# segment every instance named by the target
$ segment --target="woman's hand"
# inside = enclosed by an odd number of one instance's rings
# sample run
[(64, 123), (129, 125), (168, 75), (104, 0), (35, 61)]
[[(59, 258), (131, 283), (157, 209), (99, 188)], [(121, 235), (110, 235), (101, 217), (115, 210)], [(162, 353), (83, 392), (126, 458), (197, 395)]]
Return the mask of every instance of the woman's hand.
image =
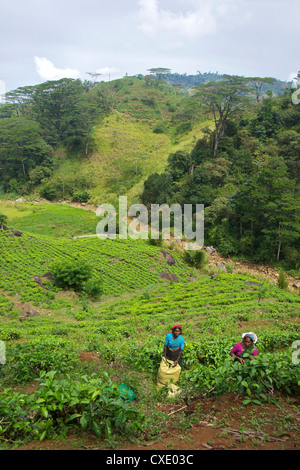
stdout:
[(236, 356), (240, 363), (244, 364), (245, 362), (245, 360), (243, 358)]

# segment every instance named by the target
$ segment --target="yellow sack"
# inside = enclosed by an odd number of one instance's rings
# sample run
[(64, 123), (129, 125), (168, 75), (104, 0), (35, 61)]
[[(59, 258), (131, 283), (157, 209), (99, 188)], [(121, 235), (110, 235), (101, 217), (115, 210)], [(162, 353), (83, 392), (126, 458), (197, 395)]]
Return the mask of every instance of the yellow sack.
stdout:
[(181, 371), (181, 367), (178, 363), (174, 368), (173, 365), (174, 361), (162, 358), (158, 372), (157, 381), (157, 390), (162, 388), (167, 384), (171, 389), (169, 392), (169, 396), (174, 396), (180, 393), (177, 386), (173, 385), (178, 381)]

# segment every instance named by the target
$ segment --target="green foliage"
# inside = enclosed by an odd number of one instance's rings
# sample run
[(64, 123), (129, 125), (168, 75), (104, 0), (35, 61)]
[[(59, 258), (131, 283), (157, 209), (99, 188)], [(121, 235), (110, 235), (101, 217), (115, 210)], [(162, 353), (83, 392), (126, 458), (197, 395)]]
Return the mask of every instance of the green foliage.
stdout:
[(184, 252), (184, 257), (186, 261), (189, 265), (198, 269), (203, 269), (207, 263), (208, 262), (205, 251), (200, 250), (188, 250)]
[[(290, 111), (298, 113), (296, 106), (292, 104), (290, 93), (288, 103), (286, 97), (264, 98), (254, 108), (253, 101), (248, 104), (248, 108), (241, 119), (241, 111), (246, 95), (240, 91), (253, 86), (256, 93), (260, 94), (262, 84), (270, 84), (269, 79), (260, 81), (256, 78), (226, 77), (226, 80), (206, 83), (196, 88), (196, 95), (210, 111), (215, 110), (216, 128), (213, 132), (208, 128), (203, 128), (204, 137), (198, 140), (190, 153), (178, 151), (169, 155), (167, 167), (163, 173), (150, 175), (144, 182), (144, 189), (141, 199), (145, 204), (168, 202), (176, 202), (181, 205), (202, 203), (205, 207), (205, 245), (214, 245), (222, 255), (242, 255), (255, 262), (264, 263), (280, 263), (287, 269), (297, 268), (299, 264), (300, 223), (299, 218), (299, 197), (297, 188), (299, 184), (299, 129), (284, 119)], [(218, 113), (222, 113), (222, 119), (217, 119)]]
[(71, 351), (70, 347), (65, 339), (37, 339), (23, 343), (11, 345), (7, 350), (7, 362), (2, 368), (1, 372), (2, 378), (6, 382), (10, 380), (17, 383), (23, 383), (38, 377), (41, 371), (49, 371), (54, 368), (59, 372), (64, 372), (69, 371), (79, 362), (75, 353)]
[(2, 224), (3, 225), (7, 224), (7, 220), (8, 220), (6, 215), (1, 213), (0, 214), (0, 228)]
[(85, 203), (88, 202), (90, 195), (88, 191), (75, 191), (72, 196), (72, 201), (75, 202), (81, 202)]
[(82, 283), (82, 288), (85, 293), (94, 300), (99, 300), (101, 296), (103, 293), (103, 286), (100, 278), (93, 277), (89, 279), (88, 279)]
[(94, 283), (92, 284), (86, 284), (88, 280), (90, 280), (92, 273), (92, 268), (90, 264), (79, 258), (74, 260), (54, 262), (51, 267), (52, 274), (55, 284), (61, 288), (66, 289), (80, 290), (85, 287), (85, 289), (92, 291)]
[(56, 379), (57, 370), (40, 373), (39, 385), (38, 389), (29, 395), (13, 391), (6, 388), (0, 397), (0, 439), (22, 439), (26, 437), (30, 439), (37, 438), (41, 441), (52, 436), (54, 432), (76, 427), (90, 431), (98, 437), (104, 436), (109, 445), (112, 440), (112, 433), (124, 433), (134, 435), (141, 431), (141, 426), (144, 418), (143, 414), (128, 402), (117, 385), (112, 382), (106, 373), (102, 378), (94, 376), (89, 377), (84, 376), (76, 380), (72, 379), (67, 375), (65, 379), (61, 380)]
[(284, 272), (282, 269), (280, 269), (278, 278), (277, 282), (278, 288), (286, 290), (288, 288), (288, 284), (289, 285)]

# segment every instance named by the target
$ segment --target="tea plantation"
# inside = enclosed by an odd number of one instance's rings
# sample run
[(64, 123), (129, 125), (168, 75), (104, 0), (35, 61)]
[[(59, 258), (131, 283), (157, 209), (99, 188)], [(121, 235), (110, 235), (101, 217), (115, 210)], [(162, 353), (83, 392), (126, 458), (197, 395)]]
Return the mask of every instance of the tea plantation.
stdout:
[[(172, 256), (173, 262), (168, 263), (160, 246), (155, 246), (144, 240), (101, 240), (95, 237), (73, 239), (57, 235), (55, 227), (51, 235), (37, 233), (33, 216), (32, 226), (17, 237), (11, 229), (0, 231), (0, 339), (2, 343), (0, 410), (0, 440), (2, 448), (8, 448), (37, 439), (41, 441), (62, 435), (68, 431), (93, 433), (108, 446), (113, 446), (118, 440), (133, 441), (157, 434), (164, 417), (153, 413), (154, 404), (168, 401), (167, 389), (156, 391), (156, 375), (162, 355), (165, 336), (176, 322), (182, 324), (185, 343), (182, 372), (178, 384), (183, 392), (174, 401), (180, 402), (204, 394), (219, 395), (234, 393), (243, 395), (243, 406), (253, 406), (266, 403), (280, 403), (281, 395), (299, 399), (300, 367), (296, 349), (300, 338), (300, 297), (269, 282), (236, 272), (222, 272), (207, 266), (200, 270), (189, 266), (184, 260), (183, 253), (171, 245), (162, 247)], [(94, 284), (101, 286), (101, 295), (94, 299), (87, 291), (60, 288), (52, 278), (53, 266), (78, 260), (88, 264)], [(257, 349), (259, 353), (256, 359), (245, 364), (235, 363), (228, 353), (245, 331), (254, 331), (258, 337)], [(73, 208), (70, 232), (76, 233), (76, 216), (85, 217)], [(14, 221), (14, 229), (22, 229), (22, 217)], [(134, 392), (134, 401), (127, 393), (127, 389)]]

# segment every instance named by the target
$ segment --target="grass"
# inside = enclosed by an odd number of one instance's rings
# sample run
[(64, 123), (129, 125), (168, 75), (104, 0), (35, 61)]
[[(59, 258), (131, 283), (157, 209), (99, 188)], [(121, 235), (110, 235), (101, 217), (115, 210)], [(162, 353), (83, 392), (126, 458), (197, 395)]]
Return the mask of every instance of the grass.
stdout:
[(32, 202), (27, 202), (14, 203), (2, 201), (0, 204), (0, 212), (4, 214), (8, 217), (7, 225), (12, 228), (28, 233), (32, 233), (36, 235), (45, 235), (51, 237), (71, 237), (86, 234), (95, 234), (98, 220), (94, 212), (83, 209), (74, 208), (65, 204), (46, 203), (36, 204)]

